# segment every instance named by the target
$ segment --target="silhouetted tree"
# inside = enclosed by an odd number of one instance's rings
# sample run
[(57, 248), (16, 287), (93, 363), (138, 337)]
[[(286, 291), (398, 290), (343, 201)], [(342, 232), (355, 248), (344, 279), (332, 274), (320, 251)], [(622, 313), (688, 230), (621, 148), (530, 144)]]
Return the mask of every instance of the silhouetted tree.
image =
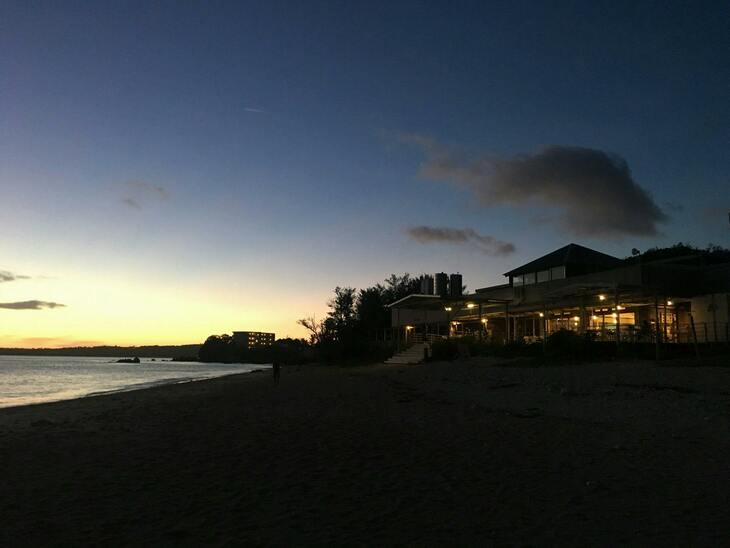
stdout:
[(309, 331), (311, 344), (315, 346), (322, 360), (333, 362), (342, 358), (365, 357), (380, 359), (386, 357), (388, 350), (382, 341), (376, 343), (374, 335), (378, 330), (390, 326), (390, 312), (387, 305), (412, 293), (417, 293), (420, 288), (420, 281), (406, 273), (400, 276), (393, 274), (385, 280), (383, 285), (379, 284), (359, 291), (350, 287), (335, 287), (333, 298), (328, 301), (329, 311), (326, 319), (318, 321), (313, 317), (301, 319), (297, 322)]
[(683, 257), (694, 258), (699, 260), (706, 264), (717, 264), (726, 262), (730, 262), (730, 250), (718, 245), (709, 244), (706, 248), (702, 249), (682, 242), (679, 242), (671, 246), (661, 248), (657, 247), (651, 248), (642, 253), (633, 253), (639, 250), (632, 250), (632, 256), (624, 260), (629, 263), (643, 262), (667, 259), (675, 259)]
[(335, 329), (340, 330), (349, 327), (355, 319), (355, 297), (356, 289), (349, 287), (340, 288), (339, 286), (334, 289), (335, 297), (327, 302), (330, 309), (328, 316), (334, 321)]
[(233, 343), (232, 337), (226, 334), (221, 335), (213, 335), (209, 336), (201, 347), (198, 353), (199, 360), (203, 362), (218, 362), (229, 363), (237, 360), (237, 353)]
[(330, 337), (330, 333), (328, 331), (328, 327), (325, 320), (318, 320), (313, 316), (297, 320), (297, 324), (302, 326), (310, 332), (310, 344), (317, 346), (324, 344)]
[(418, 278), (412, 278), (409, 273), (405, 273), (401, 276), (392, 273), (385, 281), (384, 298), (385, 304), (389, 304), (398, 300), (410, 294), (419, 292), (420, 286), (420, 282)]
[(382, 285), (377, 284), (375, 286), (365, 289), (360, 290), (356, 301), (355, 310), (357, 319), (361, 326), (365, 331), (369, 332), (389, 326), (390, 320), (390, 315), (385, 303), (385, 290)]

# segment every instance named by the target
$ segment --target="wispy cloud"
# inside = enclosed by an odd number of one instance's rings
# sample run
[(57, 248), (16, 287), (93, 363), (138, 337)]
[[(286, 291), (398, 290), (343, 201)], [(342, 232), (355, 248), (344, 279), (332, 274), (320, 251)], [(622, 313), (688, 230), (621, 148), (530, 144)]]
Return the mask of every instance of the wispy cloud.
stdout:
[(26, 275), (22, 275), (13, 273), (8, 271), (0, 270), (0, 283), (13, 281), (20, 280), (30, 279), (31, 277)]
[(12, 344), (18, 346), (25, 348), (62, 348), (66, 347), (99, 346), (103, 345), (104, 341), (76, 339), (68, 336), (49, 337), (37, 336), (39, 337), (14, 338)]
[(52, 309), (67, 306), (59, 303), (36, 300), (30, 300), (28, 301), (14, 302), (4, 303), (0, 303), (0, 308), (14, 310), (31, 310)]
[(470, 190), (482, 206), (505, 205), (520, 207), (538, 204), (560, 211), (559, 224), (573, 234), (601, 238), (613, 238), (625, 236), (652, 236), (658, 234), (658, 225), (667, 221), (668, 217), (646, 190), (635, 181), (626, 161), (617, 155), (594, 149), (556, 145), (546, 147), (534, 153), (505, 158), (482, 153), (471, 155), (449, 148), (432, 139), (419, 135), (401, 135), (401, 140), (417, 145), (425, 152), (427, 158), (420, 171), (422, 176), (429, 179), (449, 182)]
[(244, 107), (244, 111), (252, 113), (266, 113), (267, 111), (263, 109), (259, 108), (251, 107)]
[(487, 255), (496, 256), (505, 256), (515, 252), (515, 247), (512, 243), (501, 241), (489, 235), (482, 235), (470, 228), (461, 229), (444, 227), (434, 227), (422, 225), (408, 228), (405, 233), (412, 239), (423, 244), (430, 244), (434, 243), (451, 244), (467, 246), (477, 250)]
[(163, 186), (157, 185), (144, 181), (129, 181), (123, 185), (123, 196), (121, 199), (122, 203), (133, 209), (142, 209), (144, 205), (151, 202), (168, 200), (170, 196), (169, 192)]

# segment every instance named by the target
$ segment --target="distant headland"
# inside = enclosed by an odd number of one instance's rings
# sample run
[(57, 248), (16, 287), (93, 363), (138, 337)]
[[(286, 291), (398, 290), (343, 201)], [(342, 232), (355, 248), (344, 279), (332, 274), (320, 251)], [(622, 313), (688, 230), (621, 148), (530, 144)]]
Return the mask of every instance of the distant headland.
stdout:
[(136, 346), (114, 346), (110, 345), (83, 347), (47, 348), (0, 348), (0, 355), (33, 356), (58, 356), (81, 357), (118, 357), (169, 358), (197, 357), (201, 344), (188, 344), (184, 345), (158, 345)]

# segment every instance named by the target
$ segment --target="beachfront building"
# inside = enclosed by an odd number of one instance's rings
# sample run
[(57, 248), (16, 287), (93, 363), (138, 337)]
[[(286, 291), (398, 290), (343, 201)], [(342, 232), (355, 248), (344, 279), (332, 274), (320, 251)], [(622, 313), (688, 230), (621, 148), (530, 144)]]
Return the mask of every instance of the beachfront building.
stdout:
[(267, 348), (272, 346), (275, 341), (275, 333), (244, 331), (234, 331), (232, 338), (235, 345), (243, 347), (249, 350), (257, 348)]
[(663, 342), (730, 342), (730, 262), (708, 265), (702, 255), (694, 254), (648, 261), (641, 257), (621, 259), (575, 244), (570, 244), (505, 273), (506, 283), (477, 289), (474, 293), (456, 297), (423, 293), (410, 295), (390, 305), (394, 336), (399, 338), (473, 336), (490, 340), (531, 342), (540, 340), (561, 329), (592, 334), (596, 340), (647, 342), (659, 339)]

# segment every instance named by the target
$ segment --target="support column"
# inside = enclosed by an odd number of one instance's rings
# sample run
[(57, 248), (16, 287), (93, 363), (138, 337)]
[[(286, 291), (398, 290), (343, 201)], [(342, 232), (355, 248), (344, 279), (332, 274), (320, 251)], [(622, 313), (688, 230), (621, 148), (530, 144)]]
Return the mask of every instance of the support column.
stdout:
[(479, 324), (479, 340), (481, 341), (483, 338), (484, 325), (482, 322), (482, 303), (480, 302), (478, 306)]
[(509, 305), (505, 303), (505, 327), (506, 341), (507, 343), (511, 342), (510, 316), (509, 315)]
[(620, 307), (619, 292), (618, 285), (616, 285), (615, 290), (615, 299), (616, 325), (616, 339), (617, 347), (620, 343), (621, 337), (621, 333), (620, 329), (621, 327), (620, 318), (620, 314), (619, 305)]
[(654, 303), (656, 320), (655, 324), (656, 328), (655, 345), (655, 359), (658, 361), (660, 357), (661, 332), (659, 314), (658, 297), (655, 293), (654, 299)]

